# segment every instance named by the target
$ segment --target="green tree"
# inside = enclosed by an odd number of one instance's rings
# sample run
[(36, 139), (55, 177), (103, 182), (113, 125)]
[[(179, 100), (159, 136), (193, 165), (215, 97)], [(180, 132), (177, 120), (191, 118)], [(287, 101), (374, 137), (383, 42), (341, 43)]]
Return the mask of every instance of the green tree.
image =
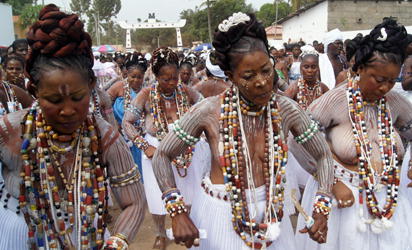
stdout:
[(26, 5), (23, 9), (20, 16), (20, 22), (23, 29), (24, 29), (28, 27), (38, 20), (39, 13), (42, 8), (43, 8), (43, 5)]
[(30, 0), (7, 0), (3, 2), (9, 4), (12, 6), (12, 11), (13, 15), (20, 15), (25, 7), (28, 5), (33, 5), (31, 4), (36, 3), (36, 1)]
[(318, 0), (290, 0), (290, 1), (292, 8), (293, 11), (296, 11), (303, 7), (316, 1)]
[(121, 0), (92, 0), (94, 1), (86, 0), (71, 0), (70, 7), (72, 10), (74, 12), (84, 19), (86, 16), (88, 21), (87, 24), (87, 29), (93, 39), (94, 43), (101, 43), (108, 40), (113, 41), (107, 37), (116, 33), (114, 23), (113, 25), (112, 18), (118, 14), (121, 8)]
[[(209, 41), (208, 26), (207, 9), (197, 7), (193, 10), (188, 9), (181, 12), (180, 17), (187, 20), (186, 26), (182, 28), (182, 33), (183, 41), (186, 46), (191, 46), (191, 42), (196, 41)], [(210, 8), (210, 21), (212, 30), (215, 30), (219, 23), (230, 15), (235, 12), (253, 12), (252, 4), (246, 4), (245, 0), (218, 0), (209, 2)]]
[[(256, 14), (257, 18), (262, 22), (265, 27), (272, 25), (276, 20), (276, 5), (274, 4), (268, 3), (263, 5), (262, 5), (260, 9)], [(287, 3), (283, 1), (279, 2), (277, 7), (278, 9), (278, 15), (277, 20), (279, 20), (287, 16), (292, 11), (291, 6)]]

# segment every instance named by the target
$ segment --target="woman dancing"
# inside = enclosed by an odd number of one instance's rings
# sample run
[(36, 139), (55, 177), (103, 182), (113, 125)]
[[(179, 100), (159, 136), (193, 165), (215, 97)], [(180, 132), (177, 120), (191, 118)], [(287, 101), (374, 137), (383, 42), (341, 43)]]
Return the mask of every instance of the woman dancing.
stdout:
[[(407, 33), (404, 27), (389, 19), (378, 25), (355, 46), (349, 46), (356, 49), (347, 53), (354, 54), (354, 62), (352, 70), (358, 74), (343, 85), (329, 91), (312, 103), (308, 110), (314, 119), (324, 127), (327, 141), (333, 153), (335, 162), (335, 170), (333, 191), (339, 209), (332, 210), (328, 224), (329, 232), (326, 244), (318, 245), (308, 239), (305, 235), (297, 234), (298, 249), (317, 249), (322, 250), (343, 249), (348, 250), (363, 249), (367, 250), (400, 249), (412, 249), (411, 230), (412, 226), (411, 207), (403, 195), (405, 190), (400, 187), (400, 172), (401, 162), (404, 155), (404, 148), (401, 138), (407, 141), (412, 139), (412, 123), (411, 104), (397, 93), (391, 91), (399, 75), (404, 56), (404, 43)], [(318, 185), (312, 177), (307, 184), (302, 202), (305, 208), (309, 209)], [(310, 158), (305, 157), (299, 162), (303, 165), (310, 162)], [(303, 222), (301, 216), (297, 226), (302, 228)]]
[[(151, 213), (155, 222), (157, 237), (154, 246), (155, 248), (166, 249), (165, 217), (166, 211), (163, 206), (161, 198), (161, 193), (154, 175), (151, 162), (156, 149), (165, 136), (172, 128), (172, 124), (181, 117), (189, 110), (190, 106), (199, 101), (201, 95), (187, 86), (179, 82), (178, 65), (178, 56), (169, 48), (161, 47), (153, 52), (151, 62), (151, 67), (157, 81), (152, 86), (142, 89), (131, 103), (130, 108), (126, 110), (122, 125), (126, 134), (133, 142), (144, 154), (142, 157), (142, 170), (146, 196), (150, 213)], [(208, 159), (207, 146), (199, 143), (173, 161), (173, 168), (179, 187), (183, 188), (185, 193), (190, 197), (193, 191), (193, 186), (197, 179), (200, 184), (200, 178), (193, 171), (197, 164)], [(144, 127), (135, 125), (143, 124), (140, 120), (144, 121)], [(169, 169), (170, 164), (162, 166)]]
[[(287, 161), (287, 136), (290, 130), (298, 141), (317, 159), (320, 187), (314, 207), (314, 225), (307, 230), (313, 239), (321, 243), (326, 241), (320, 234), (327, 235), (327, 217), (330, 210), (331, 190), (333, 173), (331, 154), (323, 137), (315, 131), (316, 127), (302, 109), (287, 97), (281, 96), (272, 91), (274, 87), (274, 70), (269, 55), (267, 38), (263, 25), (258, 22), (254, 16), (238, 12), (220, 24), (214, 38), (213, 44), (216, 49), (217, 63), (234, 85), (221, 95), (208, 98), (194, 107), (181, 119), (176, 123), (178, 127), (164, 139), (155, 154), (153, 166), (168, 211), (172, 218), (172, 225), (175, 241), (188, 247), (200, 245), (200, 249), (243, 249), (247, 248), (262, 249), (295, 249), (294, 237), (288, 214), (284, 212), (286, 200), (289, 196), (285, 190), (285, 169)], [(169, 165), (171, 159), (185, 151), (204, 131), (212, 151), (211, 162), (211, 170), (196, 190), (197, 194), (193, 202), (190, 217), (186, 212), (183, 196), (177, 188), (170, 168), (162, 167)], [(199, 240), (199, 229), (207, 230), (207, 238)]]
[[(3, 116), (0, 120), (0, 158), (3, 165), (3, 176), (5, 180), (5, 188), (2, 193), (6, 198), (2, 202), (0, 213), (1, 230), (0, 249), (99, 249), (104, 246), (108, 249), (127, 249), (127, 242), (135, 237), (144, 215), (143, 192), (139, 174), (126, 145), (115, 129), (102, 119), (89, 112), (89, 107), (91, 92), (96, 82), (92, 69), (93, 61), (90, 36), (83, 31), (83, 24), (76, 15), (63, 13), (53, 4), (44, 7), (39, 14), (39, 19), (28, 31), (28, 41), (31, 48), (26, 67), (26, 72), (30, 81), (29, 90), (38, 100), (29, 108)], [(112, 190), (122, 210), (117, 219), (111, 237), (106, 239), (107, 187), (109, 179)]]

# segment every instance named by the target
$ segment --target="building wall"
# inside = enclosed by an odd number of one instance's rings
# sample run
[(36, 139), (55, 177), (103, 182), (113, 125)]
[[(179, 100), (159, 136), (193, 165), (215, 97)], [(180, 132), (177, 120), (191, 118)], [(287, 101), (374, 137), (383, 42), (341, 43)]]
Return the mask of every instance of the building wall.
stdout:
[(0, 46), (8, 46), (15, 40), (14, 33), (12, 15), (12, 9), (10, 5), (2, 3), (0, 3)]
[(382, 0), (329, 0), (328, 11), (328, 30), (338, 28), (342, 31), (361, 30), (366, 30), (371, 29), (378, 23), (382, 22), (383, 17), (387, 17), (392, 16), (397, 18), (399, 22), (406, 26), (412, 25), (412, 1)]
[(286, 42), (290, 39), (294, 42), (299, 41), (301, 37), (304, 41), (311, 42), (314, 40), (318, 40), (323, 38), (324, 34), (327, 30), (328, 12), (328, 1), (325, 1), (302, 13), (282, 23), (283, 29), (282, 39)]

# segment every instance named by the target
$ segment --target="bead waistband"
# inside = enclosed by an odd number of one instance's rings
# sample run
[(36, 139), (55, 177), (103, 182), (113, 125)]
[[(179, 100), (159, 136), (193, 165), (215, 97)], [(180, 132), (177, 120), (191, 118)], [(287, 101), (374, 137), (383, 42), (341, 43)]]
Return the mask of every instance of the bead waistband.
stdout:
[[(226, 188), (224, 184), (213, 184), (211, 181), (209, 176), (205, 176), (202, 181), (201, 185), (205, 192), (210, 196), (214, 198), (229, 202), (230, 200), (230, 196), (226, 190)], [(258, 202), (266, 202), (266, 188), (264, 185), (259, 187), (255, 188), (254, 196), (253, 197), (257, 199), (255, 200)], [(250, 200), (251, 194), (251, 193), (248, 188), (245, 190), (247, 202), (253, 202)]]
[(7, 209), (16, 213), (16, 214), (20, 214), (20, 212), (19, 201), (10, 194), (5, 187), (5, 186), (4, 182), (0, 182), (0, 206), (5, 209)]

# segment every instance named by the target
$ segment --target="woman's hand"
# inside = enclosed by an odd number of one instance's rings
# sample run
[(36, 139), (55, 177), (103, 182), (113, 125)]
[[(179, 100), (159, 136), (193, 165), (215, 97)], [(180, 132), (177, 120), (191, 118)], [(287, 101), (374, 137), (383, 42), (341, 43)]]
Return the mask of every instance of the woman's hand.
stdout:
[(333, 185), (332, 190), (332, 192), (336, 199), (338, 203), (338, 208), (342, 208), (349, 207), (353, 205), (355, 200), (352, 192), (343, 182), (339, 181), (337, 183)]
[(326, 216), (322, 214), (318, 213), (314, 213), (313, 215), (314, 223), (310, 228), (305, 227), (305, 228), (300, 230), (299, 232), (302, 233), (308, 233), (310, 238), (315, 241), (319, 243), (319, 244), (326, 243), (328, 227), (327, 224), (328, 220)]
[(144, 152), (146, 156), (150, 159), (152, 159), (152, 157), (153, 157), (156, 150), (156, 148), (150, 145), (149, 146)]
[(198, 230), (191, 220), (188, 214), (187, 213), (183, 213), (175, 216), (172, 220), (172, 226), (173, 234), (175, 239), (175, 243), (178, 244), (184, 245), (188, 248), (191, 248), (193, 246), (199, 246), (199, 232)]

